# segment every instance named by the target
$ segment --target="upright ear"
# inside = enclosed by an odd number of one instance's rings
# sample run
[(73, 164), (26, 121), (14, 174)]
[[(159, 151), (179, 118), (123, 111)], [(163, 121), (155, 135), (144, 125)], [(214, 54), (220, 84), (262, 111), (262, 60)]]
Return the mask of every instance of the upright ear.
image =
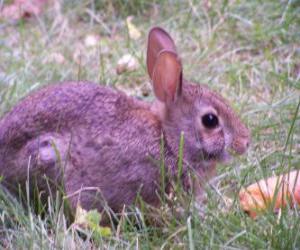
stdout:
[(173, 102), (176, 98), (180, 95), (182, 86), (182, 67), (181, 62), (177, 56), (177, 54), (172, 51), (164, 50), (158, 54), (153, 70), (152, 79), (154, 91), (157, 98), (161, 101), (167, 103)]
[(172, 39), (168, 33), (166, 31), (159, 27), (153, 27), (149, 33), (148, 38), (147, 59), (147, 65), (148, 73), (151, 79), (153, 79), (153, 71), (157, 58), (161, 51), (166, 50), (173, 52), (176, 54), (176, 47)]

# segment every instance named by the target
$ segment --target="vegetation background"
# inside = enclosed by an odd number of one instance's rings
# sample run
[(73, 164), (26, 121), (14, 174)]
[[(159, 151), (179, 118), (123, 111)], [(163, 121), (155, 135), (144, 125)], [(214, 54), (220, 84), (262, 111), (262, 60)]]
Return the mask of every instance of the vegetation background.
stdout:
[[(118, 249), (122, 248), (151, 249), (300, 249), (300, 220), (298, 208), (287, 208), (276, 214), (270, 211), (253, 220), (241, 211), (237, 197), (240, 188), (263, 178), (300, 168), (300, 125), (299, 121), (300, 89), (300, 0), (294, 0), (202, 0), (150, 0), (101, 0), (49, 0), (47, 5), (39, 12), (26, 11), (19, 16), (3, 13), (4, 8), (15, 2), (0, 0), (0, 86), (0, 114), (6, 112), (20, 99), (41, 86), (59, 81), (85, 79), (124, 90), (131, 95), (150, 100), (153, 96), (145, 66), (145, 57), (147, 33), (152, 26), (160, 25), (168, 30), (176, 42), (183, 62), (185, 79), (207, 84), (230, 100), (252, 132), (252, 144), (247, 155), (236, 159), (228, 165), (218, 167), (218, 174), (207, 186), (208, 202), (204, 206), (206, 217), (199, 217), (188, 194), (179, 193), (171, 206), (163, 206), (159, 209), (150, 208), (146, 206), (142, 209), (134, 208), (130, 217), (127, 213), (120, 224), (106, 234), (102, 232), (95, 234), (95, 228), (81, 228), (73, 222), (72, 216), (63, 212), (63, 199), (49, 200), (47, 207), (25, 198), (25, 203), (13, 197), (2, 188), (0, 192), (0, 247), (6, 249)], [(229, 204), (226, 197), (230, 197), (233, 202)]]

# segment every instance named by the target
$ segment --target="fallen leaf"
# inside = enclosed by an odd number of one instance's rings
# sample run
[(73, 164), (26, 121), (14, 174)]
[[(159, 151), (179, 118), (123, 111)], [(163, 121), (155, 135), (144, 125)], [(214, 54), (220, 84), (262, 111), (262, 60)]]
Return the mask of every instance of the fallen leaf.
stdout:
[(94, 240), (98, 240), (102, 237), (107, 237), (111, 236), (112, 233), (110, 228), (108, 227), (104, 227), (100, 226), (101, 215), (96, 209), (88, 211), (84, 210), (79, 204), (76, 209), (75, 218), (74, 224), (83, 228), (92, 230), (93, 232), (93, 236)]
[(75, 219), (74, 223), (78, 225), (83, 226), (85, 228), (87, 227), (87, 223), (86, 218), (87, 211), (83, 209), (79, 204), (76, 208)]
[(51, 53), (47, 59), (47, 62), (60, 64), (64, 64), (66, 60), (65, 61), (65, 57), (60, 53), (56, 52), (52, 53)]
[(84, 43), (86, 47), (94, 47), (98, 45), (100, 40), (100, 36), (95, 34), (90, 34), (86, 35), (86, 36), (84, 40)]
[(134, 40), (138, 40), (141, 36), (141, 32), (138, 29), (132, 22), (133, 16), (128, 16), (126, 19), (127, 28), (129, 33), (129, 37)]
[(32, 16), (36, 16), (40, 15), (43, 11), (45, 6), (49, 0), (15, 0), (14, 2), (8, 5), (5, 5), (0, 13), (0, 17), (4, 19), (13, 20), (17, 20), (23, 18), (27, 18)]
[(123, 72), (127, 72), (136, 71), (134, 70), (138, 69), (138, 63), (136, 59), (131, 55), (129, 54), (125, 54), (127, 55), (122, 56), (119, 60), (117, 64), (117, 66), (116, 70), (117, 74), (122, 74)]

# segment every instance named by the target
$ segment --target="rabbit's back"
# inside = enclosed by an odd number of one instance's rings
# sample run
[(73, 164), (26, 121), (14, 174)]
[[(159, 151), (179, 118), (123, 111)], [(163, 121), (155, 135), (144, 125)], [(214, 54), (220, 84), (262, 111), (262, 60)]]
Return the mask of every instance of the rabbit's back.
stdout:
[(90, 126), (94, 125), (101, 126), (112, 125), (117, 118), (117, 113), (123, 113), (121, 109), (130, 108), (136, 105), (132, 100), (122, 93), (112, 89), (100, 86), (96, 84), (85, 82), (68, 82), (61, 84), (56, 84), (45, 87), (28, 96), (14, 107), (14, 108), (1, 119), (0, 124), (0, 145), (4, 146), (12, 143), (16, 146), (20, 146), (29, 139), (43, 133), (50, 131), (60, 131), (81, 125)]

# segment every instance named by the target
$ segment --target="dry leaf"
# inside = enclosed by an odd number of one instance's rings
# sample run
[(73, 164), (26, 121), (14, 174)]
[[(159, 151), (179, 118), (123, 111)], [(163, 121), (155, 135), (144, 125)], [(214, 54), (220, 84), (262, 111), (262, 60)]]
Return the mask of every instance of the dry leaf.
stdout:
[(274, 209), (277, 210), (281, 208), (286, 206), (287, 204), (292, 205), (296, 203), (300, 205), (300, 175), (299, 171), (293, 171), (286, 174), (265, 179), (251, 185), (246, 188), (242, 189), (239, 194), (240, 203), (243, 210), (249, 214), (254, 219), (258, 214), (262, 212), (268, 208), (274, 203)]
[(48, 0), (15, 0), (12, 4), (6, 5), (5, 5), (0, 13), (0, 17), (4, 19), (13, 20), (17, 20), (23, 18), (27, 18), (32, 16), (36, 16), (40, 15), (43, 11), (46, 4), (47, 4)]
[(128, 16), (126, 19), (127, 28), (129, 33), (129, 37), (134, 40), (136, 40), (140, 38), (141, 37), (141, 33), (138, 29), (132, 22), (133, 16)]
[(225, 212), (229, 212), (232, 208), (233, 203), (234, 203), (232, 198), (225, 196), (223, 196), (223, 199), (222, 197), (224, 204), (222, 208), (223, 211)]
[(92, 230), (93, 232), (93, 236), (94, 240), (99, 240), (99, 238), (103, 237), (107, 237), (111, 236), (112, 233), (110, 228), (108, 227), (104, 227), (100, 226), (101, 215), (100, 214), (97, 210), (93, 210), (87, 211), (84, 209), (78, 204), (76, 208), (75, 219), (74, 224), (81, 227), (86, 229), (87, 228)]
[(47, 59), (47, 62), (59, 64), (64, 64), (65, 62), (66, 61), (64, 56), (60, 53), (54, 52), (55, 53), (51, 53)]
[(136, 59), (131, 55), (129, 54), (127, 54), (125, 55), (119, 59), (116, 70), (117, 74), (122, 74), (124, 72), (128, 72), (135, 71), (138, 67), (138, 63)]
[(95, 34), (90, 34), (86, 35), (86, 36), (84, 40), (84, 43), (86, 47), (94, 47), (98, 45), (100, 40), (100, 36)]
[(75, 219), (74, 223), (78, 225), (83, 226), (85, 228), (87, 227), (87, 223), (85, 218), (86, 218), (87, 211), (83, 209), (79, 204), (76, 208)]

